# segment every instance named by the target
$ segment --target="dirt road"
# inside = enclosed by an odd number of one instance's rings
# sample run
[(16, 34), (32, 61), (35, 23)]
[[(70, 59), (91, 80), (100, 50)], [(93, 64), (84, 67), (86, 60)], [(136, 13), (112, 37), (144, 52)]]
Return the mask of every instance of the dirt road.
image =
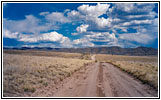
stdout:
[(92, 55), (91, 58), (91, 60), (95, 61), (95, 56), (97, 55)]
[[(137, 80), (136, 80), (127, 74), (114, 67), (113, 65), (106, 63), (95, 63), (87, 66), (83, 69), (78, 72), (77, 72), (70, 77), (66, 79), (58, 85), (54, 86), (49, 86), (44, 89), (41, 90), (43, 91), (38, 91), (31, 95), (34, 96), (42, 96), (47, 97), (45, 96), (54, 97), (152, 97), (157, 96), (157, 92), (148, 86), (144, 84), (143, 84)], [(95, 60), (95, 59), (94, 55), (92, 59)]]

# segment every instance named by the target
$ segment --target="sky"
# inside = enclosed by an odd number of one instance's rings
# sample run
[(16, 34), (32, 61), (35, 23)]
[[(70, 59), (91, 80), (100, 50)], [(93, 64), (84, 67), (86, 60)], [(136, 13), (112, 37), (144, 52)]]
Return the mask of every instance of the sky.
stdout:
[(158, 48), (158, 3), (147, 3), (142, 3), (3, 3), (3, 47), (41, 47), (64, 48), (73, 48), (96, 47), (102, 47), (119, 46), (123, 48), (133, 48), (141, 46), (147, 47)]

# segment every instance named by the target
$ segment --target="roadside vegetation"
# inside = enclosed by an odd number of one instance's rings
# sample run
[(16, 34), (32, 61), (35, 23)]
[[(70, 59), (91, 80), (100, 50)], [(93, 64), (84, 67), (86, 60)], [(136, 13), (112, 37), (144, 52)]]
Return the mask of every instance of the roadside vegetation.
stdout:
[(112, 64), (123, 71), (129, 74), (137, 79), (141, 80), (144, 84), (148, 84), (153, 87), (153, 88), (158, 89), (158, 58), (154, 56), (129, 56), (113, 55), (108, 55), (98, 54), (97, 56), (96, 54), (96, 59), (101, 62), (107, 62)]
[[(88, 64), (92, 62), (91, 60), (79, 59), (80, 56), (81, 58), (81, 54), (76, 55), (78, 54), (66, 53), (58, 53), (58, 55), (60, 54), (61, 56), (60, 58), (60, 56), (33, 56), (29, 55), (30, 53), (26, 55), (22, 54), (12, 54), (4, 53), (3, 56), (3, 95), (6, 96), (10, 97), (15, 96), (23, 96), (27, 94), (29, 95), (34, 92), (39, 88), (46, 87), (52, 82), (52, 84), (57, 84), (61, 81), (70, 76), (75, 72), (79, 70)], [(35, 55), (34, 52), (33, 55)], [(43, 55), (45, 54), (40, 54)]]
[(90, 60), (91, 60), (91, 57), (92, 55), (88, 53), (82, 53), (81, 55), (81, 59)]

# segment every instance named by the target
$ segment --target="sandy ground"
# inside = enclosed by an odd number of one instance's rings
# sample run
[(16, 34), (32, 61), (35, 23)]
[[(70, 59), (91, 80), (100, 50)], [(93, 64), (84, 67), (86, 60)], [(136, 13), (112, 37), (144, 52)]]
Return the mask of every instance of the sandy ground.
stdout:
[[(56, 85), (49, 85), (49, 86), (36, 91), (31, 96), (36, 97), (34, 96), (43, 97), (156, 97), (157, 95), (157, 91), (153, 90), (153, 89), (146, 85), (141, 83), (140, 81), (136, 80), (127, 74), (114, 67), (113, 65), (106, 63), (95, 63), (90, 65), (89, 65), (79, 71), (75, 73), (70, 77), (65, 79), (65, 80), (60, 83)], [(91, 60), (95, 60), (95, 55), (93, 55)]]

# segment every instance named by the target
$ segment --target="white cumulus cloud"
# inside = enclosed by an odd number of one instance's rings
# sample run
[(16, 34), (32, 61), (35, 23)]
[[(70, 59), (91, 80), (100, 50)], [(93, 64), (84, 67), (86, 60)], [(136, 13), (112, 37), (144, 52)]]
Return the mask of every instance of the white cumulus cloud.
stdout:
[(90, 6), (85, 4), (78, 7), (79, 12), (83, 14), (88, 16), (92, 16), (97, 17), (103, 14), (105, 14), (108, 9), (110, 5), (108, 4), (99, 4), (99, 3), (95, 6)]
[(66, 23), (71, 21), (66, 17), (65, 17), (63, 13), (59, 12), (53, 12), (49, 14), (46, 14), (45, 16), (47, 20), (55, 23), (55, 22)]
[(15, 38), (16, 39), (18, 37), (19, 33), (17, 32), (11, 33), (9, 30), (5, 29), (3, 30), (3, 34), (4, 32), (3, 37), (11, 38)]
[(22, 36), (19, 40), (19, 41), (30, 42), (46, 41), (58, 42), (63, 43), (64, 41), (70, 39), (66, 37), (61, 34), (58, 33), (54, 31), (54, 32), (47, 33), (41, 34), (38, 35), (40, 36), (32, 35), (22, 35)]
[(89, 25), (89, 26), (91, 29), (95, 29), (97, 26), (97, 29), (102, 28), (104, 28), (108, 26), (109, 24), (110, 26), (110, 19), (102, 17), (100, 18), (101, 15), (106, 14), (107, 11), (109, 10), (110, 4), (99, 4), (99, 3), (96, 5), (90, 5), (86, 4), (82, 5), (77, 8), (79, 10), (74, 10), (70, 12), (68, 12), (68, 16), (71, 20), (75, 21), (76, 20), (80, 22), (84, 22)]
[(88, 25), (83, 24), (81, 25), (80, 26), (76, 28), (77, 32), (81, 33), (86, 32), (88, 27), (90, 26)]

